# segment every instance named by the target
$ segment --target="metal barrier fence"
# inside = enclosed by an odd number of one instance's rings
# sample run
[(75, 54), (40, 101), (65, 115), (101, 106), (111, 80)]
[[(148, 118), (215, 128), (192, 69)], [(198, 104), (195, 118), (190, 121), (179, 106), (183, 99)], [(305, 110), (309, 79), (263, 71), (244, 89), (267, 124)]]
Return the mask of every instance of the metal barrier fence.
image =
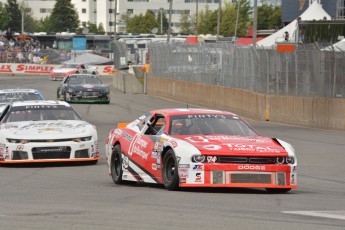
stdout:
[(188, 44), (173, 44), (151, 43), (149, 47), (152, 76), (171, 78), (208, 84), (247, 89), (254, 92), (276, 95), (293, 96), (322, 97), (332, 97), (345, 98), (345, 51), (336, 51), (332, 48), (323, 48), (319, 44), (297, 45), (294, 53), (279, 53), (274, 49), (269, 49), (257, 48), (246, 46), (235, 46), (223, 43), (213, 44), (192, 45)]

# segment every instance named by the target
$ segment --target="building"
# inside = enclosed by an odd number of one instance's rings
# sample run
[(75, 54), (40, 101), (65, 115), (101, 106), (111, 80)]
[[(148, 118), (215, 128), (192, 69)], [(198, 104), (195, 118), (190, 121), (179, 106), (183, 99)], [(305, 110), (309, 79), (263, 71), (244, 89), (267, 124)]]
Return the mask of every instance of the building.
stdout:
[[(119, 20), (120, 15), (124, 13), (139, 14), (145, 14), (147, 10), (151, 10), (157, 14), (159, 11), (163, 11), (168, 17), (169, 11), (170, 0), (71, 0), (78, 12), (81, 23), (85, 24), (89, 22), (96, 24), (102, 23), (106, 32), (110, 33), (114, 32), (115, 10), (115, 1), (117, 1), (117, 23)], [(180, 23), (180, 17), (182, 13), (187, 13), (195, 16), (197, 7), (199, 12), (204, 9), (207, 4), (210, 10), (216, 10), (219, 6), (219, 1), (224, 5), (224, 2), (235, 2), (235, 0), (177, 0), (173, 1), (172, 16), (172, 27), (173, 31), (178, 32)], [(32, 15), (37, 19), (43, 18), (50, 15), (54, 7), (56, 0), (17, 0), (19, 5), (23, 4)], [(117, 32), (125, 32), (125, 25), (117, 24)], [(6, 0), (0, 0), (2, 2), (6, 3)]]
[[(286, 25), (295, 19), (305, 11), (314, 0), (282, 0), (282, 20), (285, 25)], [(324, 10), (332, 17), (337, 20), (344, 20), (345, 18), (345, 0), (315, 0), (322, 4)]]

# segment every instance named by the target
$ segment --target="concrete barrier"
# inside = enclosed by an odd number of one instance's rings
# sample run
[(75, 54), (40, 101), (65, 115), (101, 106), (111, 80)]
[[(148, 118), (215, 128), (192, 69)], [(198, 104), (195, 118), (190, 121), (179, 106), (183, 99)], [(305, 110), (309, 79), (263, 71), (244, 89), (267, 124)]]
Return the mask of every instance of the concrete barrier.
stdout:
[(126, 72), (120, 71), (115, 73), (113, 79), (113, 83), (114, 87), (124, 93), (144, 93), (144, 86), (142, 82), (140, 82), (138, 78), (137, 78), (132, 74)]
[(335, 98), (320, 98), (306, 97), (284, 96), (268, 95), (256, 93), (241, 89), (223, 87), (192, 82), (164, 78), (150, 77), (148, 79), (147, 90), (148, 94), (165, 97), (177, 100), (186, 103), (211, 108), (231, 111), (245, 117), (260, 120), (267, 120), (275, 122), (297, 125), (316, 128), (340, 130), (345, 130), (345, 99)]

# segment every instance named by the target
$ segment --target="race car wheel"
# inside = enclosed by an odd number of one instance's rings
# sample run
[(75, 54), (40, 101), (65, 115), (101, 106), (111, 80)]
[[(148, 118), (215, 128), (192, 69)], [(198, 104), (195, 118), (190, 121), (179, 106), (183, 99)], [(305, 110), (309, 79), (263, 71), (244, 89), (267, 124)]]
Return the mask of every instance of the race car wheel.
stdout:
[(277, 188), (266, 188), (266, 191), (269, 193), (285, 193), (291, 190), (290, 188), (285, 188), (281, 189)]
[(178, 166), (175, 155), (172, 149), (171, 149), (167, 151), (163, 158), (162, 171), (162, 176), (164, 185), (166, 189), (171, 190), (177, 190), (179, 186)]
[(111, 175), (113, 180), (115, 184), (121, 184), (123, 183), (122, 178), (122, 172), (123, 174), (122, 167), (122, 158), (121, 149), (120, 145), (117, 144), (113, 149), (110, 165), (111, 171)]

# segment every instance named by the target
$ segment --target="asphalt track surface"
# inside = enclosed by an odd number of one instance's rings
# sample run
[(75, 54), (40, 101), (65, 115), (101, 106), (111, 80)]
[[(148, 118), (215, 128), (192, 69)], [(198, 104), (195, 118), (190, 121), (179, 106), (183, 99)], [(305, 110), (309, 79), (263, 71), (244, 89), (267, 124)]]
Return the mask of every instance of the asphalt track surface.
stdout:
[[(298, 162), (298, 178), (299, 188), (285, 194), (269, 194), (263, 189), (186, 189), (180, 191), (167, 191), (162, 186), (141, 184), (115, 185), (107, 173), (104, 155), (104, 146), (107, 133), (119, 122), (130, 121), (150, 110), (160, 108), (185, 107), (186, 105), (173, 101), (141, 94), (124, 94), (112, 88), (110, 105), (74, 104), (74, 106), (84, 119), (97, 126), (102, 160), (96, 165), (87, 166), (83, 165), (55, 164), (12, 166), (0, 166), (0, 229), (46, 229), (155, 229), (285, 229), (312, 230), (337, 229), (345, 229), (345, 132), (313, 129), (249, 120), (249, 123), (264, 135), (280, 138), (291, 143), (297, 152)], [(56, 99), (56, 92), (59, 82), (50, 81), (47, 77), (8, 77), (0, 76), (0, 88), (38, 88), (47, 99)], [(107, 84), (111, 82), (110, 77), (104, 77), (103, 81)]]

